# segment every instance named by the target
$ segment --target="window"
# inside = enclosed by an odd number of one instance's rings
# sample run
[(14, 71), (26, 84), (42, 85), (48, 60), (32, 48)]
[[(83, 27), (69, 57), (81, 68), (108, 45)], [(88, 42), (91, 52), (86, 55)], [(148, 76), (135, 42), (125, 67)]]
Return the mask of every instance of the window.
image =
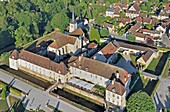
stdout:
[(119, 105), (119, 102), (117, 100), (117, 105)]
[(110, 101), (110, 98), (108, 98), (108, 101)]
[(114, 97), (115, 97), (114, 93), (113, 96)]
[(119, 99), (119, 96), (117, 96), (117, 99)]

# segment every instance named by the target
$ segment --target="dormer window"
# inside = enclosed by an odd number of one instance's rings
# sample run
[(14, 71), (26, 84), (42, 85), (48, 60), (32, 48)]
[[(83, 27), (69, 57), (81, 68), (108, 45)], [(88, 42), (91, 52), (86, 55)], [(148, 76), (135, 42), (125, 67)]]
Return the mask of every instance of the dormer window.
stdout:
[(58, 71), (58, 73), (61, 73), (61, 71)]
[(12, 56), (12, 59), (14, 59), (14, 56)]
[(115, 92), (115, 88), (112, 88), (112, 92)]
[(85, 70), (88, 71), (88, 70), (87, 66)]
[(76, 65), (75, 61), (73, 65), (76, 66)]
[(82, 67), (80, 64), (79, 66), (80, 70)]

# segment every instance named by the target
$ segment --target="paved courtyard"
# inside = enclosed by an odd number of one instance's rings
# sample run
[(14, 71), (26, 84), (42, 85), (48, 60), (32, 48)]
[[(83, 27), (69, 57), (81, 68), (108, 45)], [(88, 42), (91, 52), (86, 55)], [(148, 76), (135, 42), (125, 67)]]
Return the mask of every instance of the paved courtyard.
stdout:
[(157, 111), (161, 109), (162, 108), (170, 108), (170, 78), (160, 78), (161, 82), (154, 96), (153, 100), (155, 105), (157, 109)]

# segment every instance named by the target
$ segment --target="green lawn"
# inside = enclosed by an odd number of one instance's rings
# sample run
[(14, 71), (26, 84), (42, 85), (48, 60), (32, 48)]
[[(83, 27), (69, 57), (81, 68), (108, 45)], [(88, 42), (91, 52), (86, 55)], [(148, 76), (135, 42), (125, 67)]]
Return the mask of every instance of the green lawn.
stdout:
[(155, 71), (157, 65), (163, 53), (159, 53), (159, 56), (155, 59), (153, 59), (147, 68), (149, 70)]
[[(10, 88), (10, 93), (15, 94), (13, 95), (21, 96), (21, 92), (13, 88)], [(3, 87), (7, 85), (1, 82), (0, 83), (0, 88), (4, 88)]]
[(106, 90), (106, 89), (98, 85), (96, 85), (93, 87), (99, 90), (104, 94)]
[(149, 81), (149, 79), (148, 78), (144, 79), (144, 76), (141, 76), (141, 79), (143, 84), (143, 88), (145, 88)]
[(8, 105), (6, 100), (0, 100), (0, 112), (4, 112), (8, 109)]
[(149, 81), (149, 79), (144, 79), (143, 75), (142, 74), (138, 75), (140, 76), (139, 79), (134, 87), (131, 92), (132, 93), (134, 93), (140, 90), (143, 90), (145, 88)]
[(131, 61), (135, 67), (136, 65), (136, 56), (132, 55), (130, 57), (131, 59)]

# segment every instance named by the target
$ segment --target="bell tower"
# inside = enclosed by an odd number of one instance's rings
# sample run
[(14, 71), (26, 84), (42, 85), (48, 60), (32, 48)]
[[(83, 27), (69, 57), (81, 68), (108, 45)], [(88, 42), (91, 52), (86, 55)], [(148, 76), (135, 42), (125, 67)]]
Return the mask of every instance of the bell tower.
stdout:
[(77, 22), (75, 20), (74, 11), (73, 9), (72, 16), (72, 20), (70, 24), (70, 28), (69, 31), (70, 33), (76, 30), (77, 28)]

